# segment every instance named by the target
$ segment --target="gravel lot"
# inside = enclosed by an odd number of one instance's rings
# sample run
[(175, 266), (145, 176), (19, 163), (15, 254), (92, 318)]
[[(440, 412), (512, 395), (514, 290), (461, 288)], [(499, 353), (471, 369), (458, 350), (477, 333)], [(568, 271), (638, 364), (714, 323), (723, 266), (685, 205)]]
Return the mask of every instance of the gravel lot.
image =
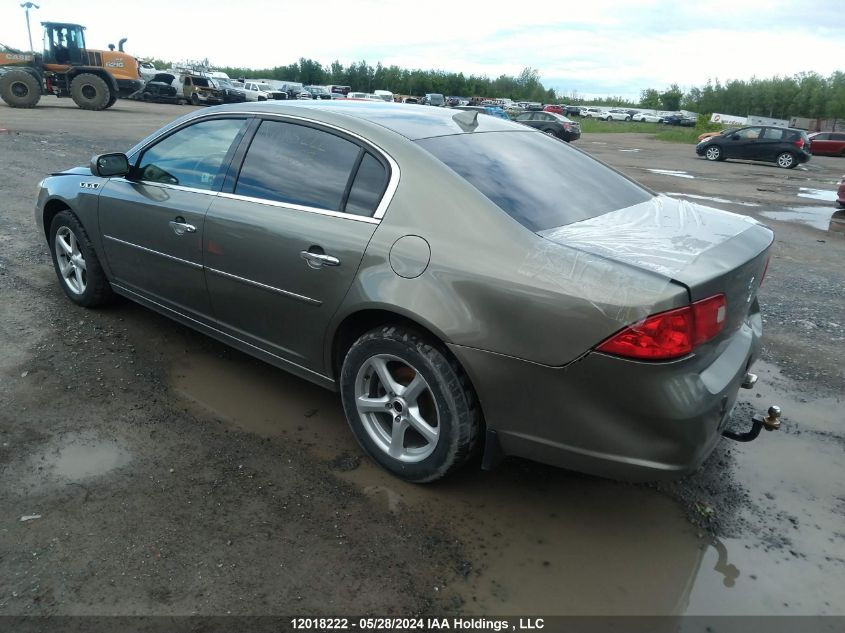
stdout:
[(47, 98), (33, 111), (0, 108), (0, 389), (0, 615), (43, 614), (419, 614), (845, 614), (845, 498), (841, 483), (845, 446), (841, 408), (845, 343), (845, 240), (832, 203), (821, 200), (845, 171), (843, 159), (818, 157), (796, 171), (743, 162), (709, 163), (696, 157), (691, 146), (658, 142), (643, 134), (586, 135), (576, 145), (658, 191), (667, 192), (758, 218), (776, 229), (775, 253), (760, 295), (767, 327), (758, 388), (742, 394), (739, 420), (776, 402), (784, 408), (784, 428), (746, 446), (724, 441), (699, 473), (672, 484), (634, 487), (512, 459), (490, 474), (469, 468), (452, 480), (426, 487), (402, 484), (363, 459), (346, 426), (338, 398), (126, 301), (100, 312), (78, 309), (65, 299), (55, 279), (46, 246), (31, 217), (37, 183), (47, 173), (87, 162), (92, 154), (123, 149), (191, 108), (121, 101), (104, 113), (80, 111), (70, 101)]

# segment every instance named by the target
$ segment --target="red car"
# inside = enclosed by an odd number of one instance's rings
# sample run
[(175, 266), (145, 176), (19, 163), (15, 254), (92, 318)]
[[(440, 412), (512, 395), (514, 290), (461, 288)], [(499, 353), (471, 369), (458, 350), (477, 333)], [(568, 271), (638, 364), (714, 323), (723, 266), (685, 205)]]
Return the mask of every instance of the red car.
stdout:
[(845, 208), (845, 175), (840, 182), (838, 187), (837, 202), (839, 206)]
[(565, 110), (564, 106), (559, 105), (549, 104), (542, 109), (547, 112), (551, 112), (556, 114), (565, 115)]
[(845, 132), (818, 132), (809, 135), (811, 143), (811, 153), (821, 155), (845, 156)]

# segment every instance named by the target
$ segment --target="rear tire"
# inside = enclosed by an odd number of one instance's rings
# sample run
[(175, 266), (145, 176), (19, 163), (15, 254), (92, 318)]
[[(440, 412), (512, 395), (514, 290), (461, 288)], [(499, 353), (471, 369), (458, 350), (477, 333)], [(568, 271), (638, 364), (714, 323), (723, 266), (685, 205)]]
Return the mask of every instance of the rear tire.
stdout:
[(39, 102), (41, 95), (41, 85), (37, 78), (32, 74), (28, 72), (19, 70), (11, 70), (0, 77), (0, 98), (11, 107), (18, 108), (32, 108)]
[(380, 465), (398, 477), (411, 482), (420, 483), (435, 481), (453, 472), (463, 465), (478, 448), (482, 423), (474, 392), (457, 362), (449, 358), (431, 341), (414, 331), (396, 326), (382, 326), (364, 334), (352, 345), (343, 362), (340, 380), (342, 400), (348, 422), (361, 447)]
[(107, 109), (111, 107), (115, 104), (118, 99), (118, 95), (117, 94), (113, 94), (104, 109)]
[(797, 166), (798, 162), (794, 154), (790, 152), (783, 152), (777, 156), (776, 161), (778, 167), (786, 169), (791, 169)]
[(82, 109), (98, 111), (108, 108), (112, 97), (112, 93), (109, 87), (103, 79), (96, 75), (88, 73), (83, 73), (74, 78), (71, 82), (70, 90), (73, 101)]
[(192, 93), (191, 98), (191, 104), (197, 106), (201, 105), (198, 95), (196, 93)]

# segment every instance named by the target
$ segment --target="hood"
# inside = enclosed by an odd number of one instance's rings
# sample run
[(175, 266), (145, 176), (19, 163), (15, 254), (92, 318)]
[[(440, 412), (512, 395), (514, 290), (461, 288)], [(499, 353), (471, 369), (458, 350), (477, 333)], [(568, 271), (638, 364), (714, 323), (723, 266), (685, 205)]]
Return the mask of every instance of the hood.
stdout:
[(167, 73), (156, 73), (151, 80), (151, 81), (163, 83), (170, 85), (174, 82), (176, 78), (173, 74)]
[(78, 166), (69, 169), (58, 172), (51, 173), (51, 176), (73, 175), (88, 176), (93, 176), (89, 166)]

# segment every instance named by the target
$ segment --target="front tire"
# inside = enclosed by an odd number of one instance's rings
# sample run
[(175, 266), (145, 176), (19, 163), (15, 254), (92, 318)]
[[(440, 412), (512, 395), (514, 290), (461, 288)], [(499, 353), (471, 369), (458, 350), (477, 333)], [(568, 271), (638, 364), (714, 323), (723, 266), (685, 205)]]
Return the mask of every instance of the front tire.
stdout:
[(465, 375), (456, 362), (450, 359), (431, 341), (414, 331), (396, 326), (383, 326), (364, 334), (352, 345), (343, 362), (340, 381), (343, 404), (347, 419), (357, 440), (371, 458), (397, 477), (417, 484), (434, 481), (458, 470), (476, 450), (480, 436), (481, 418), (474, 394)]
[(28, 72), (19, 70), (12, 70), (0, 76), (0, 98), (11, 107), (18, 108), (32, 108), (39, 102), (41, 95), (41, 87), (37, 78), (32, 74)]
[(103, 110), (109, 107), (112, 97), (112, 93), (105, 81), (100, 77), (96, 75), (88, 73), (83, 73), (73, 79), (70, 86), (71, 97), (78, 107), (88, 110), (97, 111)]
[(707, 160), (714, 161), (718, 161), (723, 160), (723, 153), (720, 147), (716, 145), (712, 145), (706, 149), (704, 155)]
[(790, 169), (795, 168), (798, 162), (794, 154), (790, 152), (782, 152), (777, 156), (776, 161), (778, 167), (786, 169)]
[(106, 304), (113, 298), (112, 290), (100, 263), (83, 226), (72, 212), (66, 210), (57, 214), (52, 221), (49, 233), (51, 254), (55, 270), (63, 290), (70, 299), (78, 305), (91, 308)]

